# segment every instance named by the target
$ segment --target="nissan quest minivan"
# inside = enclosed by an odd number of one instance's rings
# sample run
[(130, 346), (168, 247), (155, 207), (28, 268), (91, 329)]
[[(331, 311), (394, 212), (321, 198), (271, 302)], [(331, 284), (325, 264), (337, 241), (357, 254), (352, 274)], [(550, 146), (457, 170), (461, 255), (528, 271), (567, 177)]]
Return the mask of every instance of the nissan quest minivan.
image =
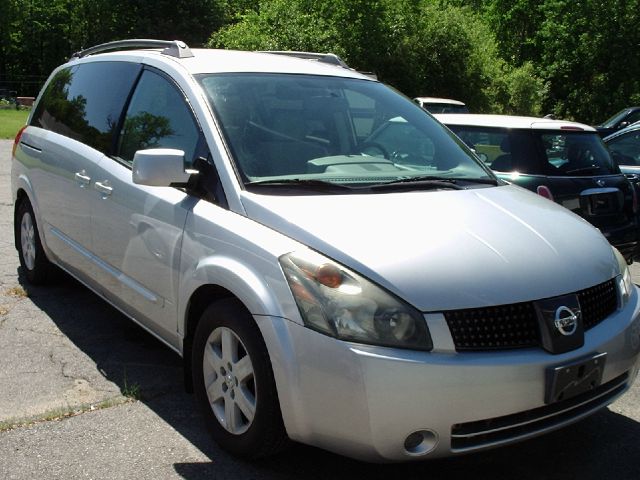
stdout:
[[(47, 282), (55, 265), (69, 273), (183, 357), (187, 386), (193, 389), (207, 428), (223, 449), (252, 459), (280, 451), (289, 439), (367, 461), (404, 461), (450, 456), (513, 443), (568, 425), (610, 404), (631, 387), (639, 368), (640, 337), (639, 298), (623, 257), (586, 221), (547, 199), (498, 179), (457, 137), (416, 104), (377, 81), (350, 69), (334, 55), (295, 55), (191, 49), (181, 42), (131, 40), (102, 45), (78, 53), (51, 74), (13, 148), (12, 171), (16, 245), (24, 274), (34, 285)], [(400, 120), (410, 129), (387, 129), (388, 122)], [(402, 151), (388, 151), (387, 144), (402, 144)], [(385, 131), (399, 137), (386, 142)]]

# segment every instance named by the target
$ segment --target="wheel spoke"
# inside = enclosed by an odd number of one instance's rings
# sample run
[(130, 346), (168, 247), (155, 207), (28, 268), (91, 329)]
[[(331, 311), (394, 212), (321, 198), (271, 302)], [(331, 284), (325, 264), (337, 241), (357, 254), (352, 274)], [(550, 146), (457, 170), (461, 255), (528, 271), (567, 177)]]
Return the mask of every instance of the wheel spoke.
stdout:
[(236, 389), (235, 401), (238, 407), (242, 412), (250, 423), (254, 418), (256, 405), (255, 404), (255, 399), (252, 394), (243, 388)]
[(238, 380), (242, 384), (248, 379), (252, 378), (254, 373), (250, 357), (246, 355), (233, 365), (233, 371)]
[(204, 356), (208, 366), (215, 372), (218, 373), (221, 365), (222, 365), (222, 359), (219, 355), (215, 348), (210, 344), (208, 342), (205, 348)]
[(234, 401), (228, 397), (225, 397), (225, 421), (227, 429), (232, 433), (236, 433), (242, 425), (241, 424), (242, 422), (240, 417), (240, 413)]
[(224, 394), (222, 386), (224, 382), (224, 378), (219, 375), (207, 386), (207, 394), (211, 403), (213, 403), (217, 401), (224, 396)]
[(222, 357), (222, 361), (228, 363), (233, 363), (237, 355), (237, 346), (238, 342), (236, 337), (232, 331), (226, 328), (222, 330), (221, 341)]

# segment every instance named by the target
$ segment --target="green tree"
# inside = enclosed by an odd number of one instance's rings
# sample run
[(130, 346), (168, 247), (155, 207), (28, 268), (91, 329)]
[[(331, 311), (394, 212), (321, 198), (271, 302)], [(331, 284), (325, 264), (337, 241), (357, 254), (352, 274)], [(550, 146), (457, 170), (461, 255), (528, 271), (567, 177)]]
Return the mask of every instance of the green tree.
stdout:
[(590, 123), (602, 121), (611, 114), (623, 107), (640, 103), (640, 59), (636, 53), (640, 40), (640, 32), (637, 27), (640, 20), (640, 0), (581, 0), (570, 2), (566, 0), (546, 1), (545, 19), (540, 30), (538, 43), (543, 46), (539, 66), (550, 86), (545, 106), (561, 116), (573, 118)]
[[(353, 1), (263, 0), (258, 9), (245, 14), (238, 23), (224, 27), (210, 38), (209, 46), (250, 50), (297, 50), (333, 52), (341, 56), (354, 68), (375, 72), (381, 80), (394, 86), (410, 96), (426, 95), (452, 97), (464, 100), (473, 110), (527, 113), (539, 110), (541, 81), (534, 76), (532, 66), (512, 68), (499, 57), (495, 38), (481, 16), (470, 8), (414, 0), (386, 1), (364, 0)], [(522, 94), (529, 88), (529, 95)]]

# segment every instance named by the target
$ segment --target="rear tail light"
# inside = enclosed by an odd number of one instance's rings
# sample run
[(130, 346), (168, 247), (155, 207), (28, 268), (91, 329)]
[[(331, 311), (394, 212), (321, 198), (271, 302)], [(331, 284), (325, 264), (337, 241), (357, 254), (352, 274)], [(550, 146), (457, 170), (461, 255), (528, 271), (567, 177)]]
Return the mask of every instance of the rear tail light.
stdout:
[(15, 156), (15, 152), (20, 141), (22, 135), (24, 131), (27, 127), (27, 125), (25, 125), (17, 132), (12, 149), (12, 156)]
[(537, 187), (537, 194), (552, 201), (554, 201), (553, 195), (548, 187), (544, 185), (541, 185)]

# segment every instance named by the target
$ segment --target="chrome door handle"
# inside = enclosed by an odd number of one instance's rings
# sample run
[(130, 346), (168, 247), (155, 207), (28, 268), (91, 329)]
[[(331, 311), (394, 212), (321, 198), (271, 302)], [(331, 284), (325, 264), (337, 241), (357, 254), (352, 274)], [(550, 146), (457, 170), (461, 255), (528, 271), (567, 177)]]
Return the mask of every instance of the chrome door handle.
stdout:
[(97, 190), (105, 195), (111, 195), (113, 188), (109, 185), (107, 180), (103, 181), (105, 182), (95, 182), (94, 187), (95, 185), (96, 191)]
[(77, 172), (75, 174), (75, 179), (83, 185), (87, 185), (91, 182), (91, 178), (87, 175), (85, 170), (81, 170), (83, 171)]

